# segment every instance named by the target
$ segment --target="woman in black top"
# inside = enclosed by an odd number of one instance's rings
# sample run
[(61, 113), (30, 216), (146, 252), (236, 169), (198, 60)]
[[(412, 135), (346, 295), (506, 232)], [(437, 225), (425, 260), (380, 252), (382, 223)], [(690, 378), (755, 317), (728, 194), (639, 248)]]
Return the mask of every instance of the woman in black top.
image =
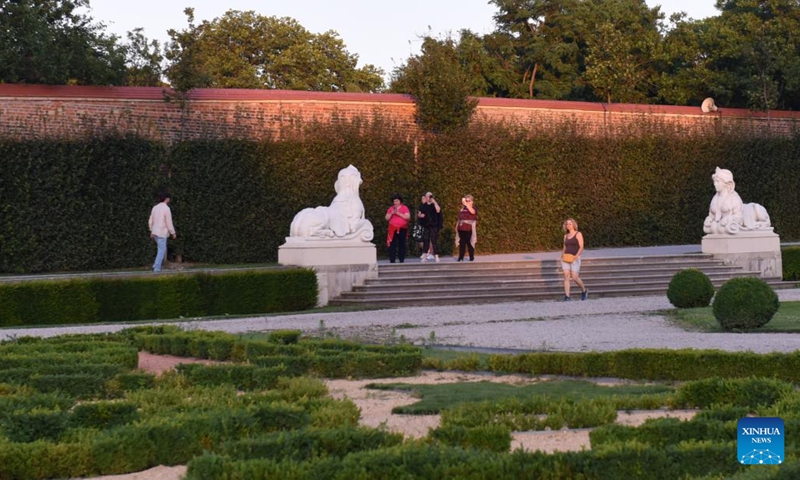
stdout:
[(477, 210), (474, 206), (474, 200), (472, 195), (465, 195), (462, 199), (462, 207), (458, 215), (456, 244), (459, 250), (458, 262), (464, 261), (465, 249), (469, 251), (469, 261), (474, 261), (475, 250), (474, 249), (477, 239)]
[[(571, 301), (570, 292), (571, 280), (574, 280), (581, 290), (581, 300), (586, 300), (588, 296), (588, 290), (579, 277), (579, 273), (581, 260), (581, 255), (584, 249), (584, 241), (582, 233), (578, 231), (578, 226), (576, 220), (569, 218), (563, 222), (562, 228), (566, 232), (563, 239), (562, 258), (562, 269), (564, 273), (564, 290), (565, 292), (564, 301)], [(564, 261), (563, 254), (570, 254), (574, 256), (574, 260), (571, 262)]]

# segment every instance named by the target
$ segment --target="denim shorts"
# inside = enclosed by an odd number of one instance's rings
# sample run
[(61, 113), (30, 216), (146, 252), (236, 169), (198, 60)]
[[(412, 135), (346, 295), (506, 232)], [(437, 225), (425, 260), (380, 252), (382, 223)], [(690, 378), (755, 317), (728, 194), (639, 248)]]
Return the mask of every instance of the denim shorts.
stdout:
[(580, 269), (581, 259), (582, 258), (577, 258), (571, 263), (561, 262), (563, 272), (572, 271), (578, 273)]

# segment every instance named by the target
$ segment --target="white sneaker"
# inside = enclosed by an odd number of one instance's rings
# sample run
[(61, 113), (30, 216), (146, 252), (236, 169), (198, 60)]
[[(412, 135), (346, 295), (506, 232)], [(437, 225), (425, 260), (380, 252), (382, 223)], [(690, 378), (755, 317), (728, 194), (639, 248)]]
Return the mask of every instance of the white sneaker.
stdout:
[(427, 255), (427, 260), (434, 260), (434, 255), (430, 254)]
[(440, 262), (440, 260), (439, 255), (435, 255), (435, 262), (438, 262), (436, 263)]
[(420, 259), (425, 259), (426, 255), (423, 253), (420, 257)]
[(424, 255), (421, 259), (422, 264), (423, 263), (427, 262), (427, 259)]

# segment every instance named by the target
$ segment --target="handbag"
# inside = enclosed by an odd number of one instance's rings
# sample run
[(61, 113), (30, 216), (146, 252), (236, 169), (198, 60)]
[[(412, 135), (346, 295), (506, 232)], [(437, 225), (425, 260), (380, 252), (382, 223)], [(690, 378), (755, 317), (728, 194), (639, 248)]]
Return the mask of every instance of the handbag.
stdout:
[(566, 253), (563, 253), (561, 258), (562, 262), (567, 263), (573, 263), (575, 260), (575, 255)]
[(424, 233), (424, 228), (423, 226), (419, 224), (415, 224), (412, 231), (412, 236), (413, 240), (417, 242), (421, 242), (423, 241)]

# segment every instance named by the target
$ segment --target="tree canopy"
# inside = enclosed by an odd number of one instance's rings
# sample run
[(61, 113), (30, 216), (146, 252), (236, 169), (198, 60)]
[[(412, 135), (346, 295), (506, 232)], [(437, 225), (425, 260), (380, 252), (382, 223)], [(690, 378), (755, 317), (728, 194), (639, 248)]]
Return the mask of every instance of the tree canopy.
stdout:
[[(421, 54), (410, 58), (406, 66), (394, 72), (395, 77), (394, 88), (398, 91), (410, 93), (414, 96), (416, 103), (416, 120), (422, 129), (433, 132), (444, 132), (466, 127), (478, 102), (468, 96), (482, 86), (472, 84), (475, 76), (471, 74), (461, 60), (463, 53), (456, 48), (456, 42), (449, 37), (441, 40), (430, 38), (425, 39), (421, 49)], [(463, 32), (468, 36), (470, 32)]]
[(124, 84), (126, 76), (125, 51), (117, 42), (117, 38), (104, 34), (104, 24), (94, 23), (91, 17), (77, 12), (82, 7), (88, 7), (88, 0), (0, 0), (0, 82), (11, 83), (68, 84)]
[(178, 90), (197, 87), (312, 90), (317, 91), (349, 91), (372, 92), (380, 90), (383, 84), (382, 71), (370, 64), (357, 69), (358, 56), (347, 51), (342, 41), (334, 30), (314, 35), (293, 19), (264, 16), (251, 11), (228, 10), (222, 17), (195, 25), (193, 9), (185, 9), (189, 24), (185, 30), (168, 30), (171, 39), (166, 56), (171, 62), (165, 73)]
[[(714, 97), (719, 105), (759, 109), (800, 109), (800, 0), (717, 0), (719, 15), (700, 20), (690, 19), (684, 14), (673, 15), (667, 23), (659, 7), (649, 8), (643, 0), (489, 0), (497, 7), (495, 32), (481, 36), (464, 31), (454, 48), (461, 64), (471, 77), (472, 94), (482, 96), (616, 102), (698, 105), (707, 97)], [(407, 77), (419, 57), (413, 56), (393, 73), (390, 91), (409, 91)]]
[[(496, 7), (494, 32), (482, 35), (463, 29), (456, 38), (424, 35), (420, 54), (412, 55), (393, 72), (389, 91), (411, 93), (426, 106), (418, 112), (418, 121), (434, 131), (463, 124), (463, 116), (471, 111), (469, 96), (698, 105), (709, 95), (721, 106), (761, 109), (800, 109), (800, 0), (716, 0), (717, 15), (696, 21), (679, 12), (666, 20), (659, 7), (649, 8), (644, 0), (488, 0)], [(165, 46), (147, 38), (141, 28), (134, 29), (123, 39), (105, 32), (106, 26), (89, 17), (90, 0), (0, 0), (0, 83), (160, 86), (167, 82), (180, 93), (198, 87), (284, 89), (339, 92), (382, 92), (384, 72), (372, 65), (358, 66), (358, 55), (349, 52), (337, 32), (311, 33), (292, 18), (267, 16), (251, 11), (228, 10), (222, 17), (195, 23), (193, 8), (186, 9), (188, 26), (167, 31), (170, 39)], [(454, 110), (445, 114), (434, 111), (447, 105)]]

